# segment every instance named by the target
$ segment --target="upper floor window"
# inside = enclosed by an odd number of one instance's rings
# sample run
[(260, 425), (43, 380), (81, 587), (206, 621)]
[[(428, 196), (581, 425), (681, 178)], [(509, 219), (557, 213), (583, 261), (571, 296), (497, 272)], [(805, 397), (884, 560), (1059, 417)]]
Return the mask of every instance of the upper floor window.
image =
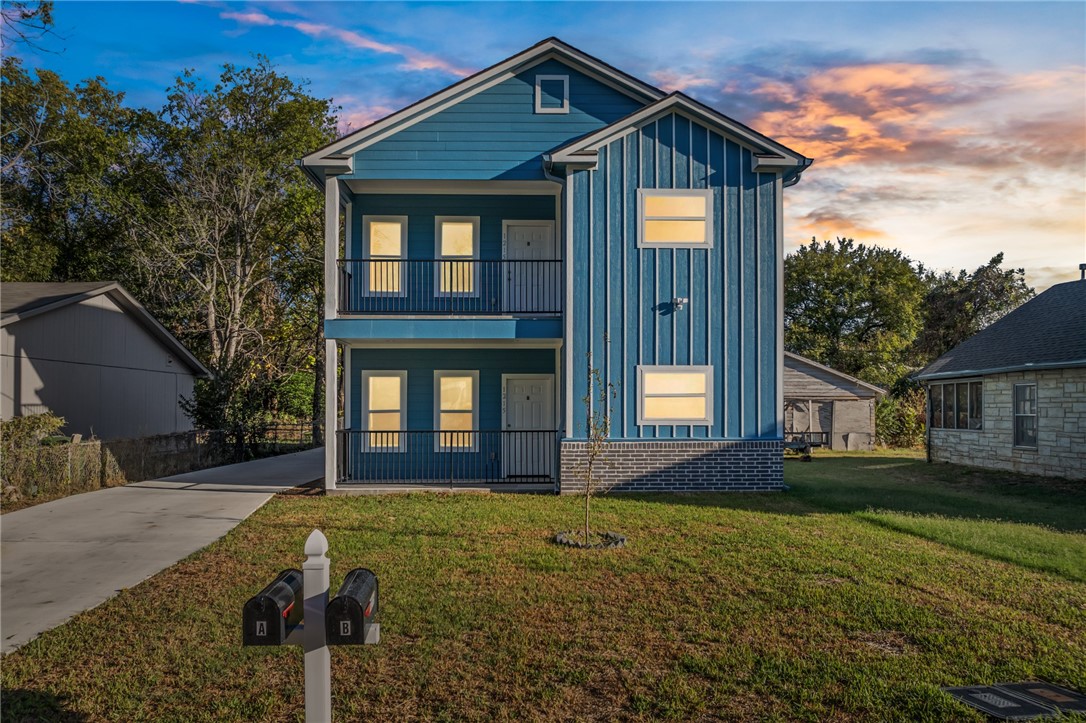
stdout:
[(435, 426), (439, 432), (437, 436), (437, 450), (473, 450), (477, 446), (474, 431), (478, 429), (478, 391), (479, 371), (434, 371)]
[(712, 366), (637, 366), (638, 395), (638, 425), (667, 425), (676, 424), (699, 425), (711, 425), (713, 400)]
[(962, 381), (964, 382), (932, 383), (929, 388), (929, 427), (934, 428), (972, 430), (981, 430), (983, 426), (983, 385), (981, 381)]
[(713, 201), (711, 189), (638, 189), (639, 222), (638, 247), (677, 248), (707, 248), (712, 246), (713, 231), (712, 214)]
[(535, 113), (540, 114), (569, 114), (569, 77), (565, 75), (537, 75), (535, 81)]
[(479, 258), (479, 217), (460, 217), (445, 216), (436, 218), (436, 243), (438, 255), (442, 261), (436, 267), (436, 289), (438, 295), (477, 295), (475, 259)]
[(407, 216), (363, 216), (363, 258), (368, 260), (364, 263), (364, 288), (367, 294), (404, 295), (403, 273), (404, 269), (401, 261), (406, 254)]
[(1036, 384), (1032, 383), (1014, 385), (1014, 447), (1037, 448), (1037, 399)]

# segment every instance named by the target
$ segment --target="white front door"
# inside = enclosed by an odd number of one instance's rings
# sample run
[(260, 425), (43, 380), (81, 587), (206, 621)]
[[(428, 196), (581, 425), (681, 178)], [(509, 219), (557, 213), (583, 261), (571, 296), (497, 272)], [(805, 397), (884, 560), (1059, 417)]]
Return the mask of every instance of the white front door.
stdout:
[(558, 297), (561, 286), (561, 265), (557, 263), (528, 263), (535, 261), (552, 261), (556, 259), (554, 228), (552, 223), (527, 222), (519, 223), (510, 222), (506, 225), (505, 252), (505, 281), (503, 297), (503, 308), (508, 313), (527, 313), (559, 310)]
[(504, 377), (503, 402), (503, 471), (505, 477), (546, 477), (553, 478), (556, 446), (556, 436), (554, 432), (554, 377), (549, 375), (508, 375)]

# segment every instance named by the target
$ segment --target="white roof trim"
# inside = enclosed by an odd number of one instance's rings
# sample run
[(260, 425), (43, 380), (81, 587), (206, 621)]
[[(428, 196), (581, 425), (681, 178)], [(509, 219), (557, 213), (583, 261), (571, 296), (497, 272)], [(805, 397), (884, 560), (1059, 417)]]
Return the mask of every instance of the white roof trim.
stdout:
[(303, 157), (300, 162), (305, 166), (328, 165), (325, 159), (361, 149), (432, 115), (447, 107), (510, 78), (526, 69), (550, 59), (558, 59), (582, 66), (578, 68), (611, 87), (642, 102), (650, 102), (666, 96), (663, 92), (628, 75), (554, 38), (550, 38), (507, 59), (369, 125), (351, 133)]

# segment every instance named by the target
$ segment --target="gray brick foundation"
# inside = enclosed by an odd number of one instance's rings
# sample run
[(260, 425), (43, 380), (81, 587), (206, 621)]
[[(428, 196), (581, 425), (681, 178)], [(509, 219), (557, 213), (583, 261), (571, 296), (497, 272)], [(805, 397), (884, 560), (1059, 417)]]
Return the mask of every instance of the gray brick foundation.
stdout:
[[(783, 489), (783, 446), (781, 441), (626, 441), (609, 443), (606, 455), (607, 463), (598, 465), (597, 477), (608, 490), (628, 492), (776, 491)], [(585, 442), (561, 441), (560, 446), (561, 494), (575, 494), (584, 492), (583, 470), (586, 447)]]

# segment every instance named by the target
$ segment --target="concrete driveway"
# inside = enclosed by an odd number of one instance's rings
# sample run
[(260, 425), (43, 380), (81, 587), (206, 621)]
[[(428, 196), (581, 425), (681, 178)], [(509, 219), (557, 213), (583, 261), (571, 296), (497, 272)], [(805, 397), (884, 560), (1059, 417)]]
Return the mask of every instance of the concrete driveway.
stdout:
[(38, 635), (99, 604), (217, 540), (259, 508), (278, 491), (323, 478), (323, 447), (305, 452), (215, 468), (73, 496), (0, 516), (0, 634), (3, 652), (13, 651)]

